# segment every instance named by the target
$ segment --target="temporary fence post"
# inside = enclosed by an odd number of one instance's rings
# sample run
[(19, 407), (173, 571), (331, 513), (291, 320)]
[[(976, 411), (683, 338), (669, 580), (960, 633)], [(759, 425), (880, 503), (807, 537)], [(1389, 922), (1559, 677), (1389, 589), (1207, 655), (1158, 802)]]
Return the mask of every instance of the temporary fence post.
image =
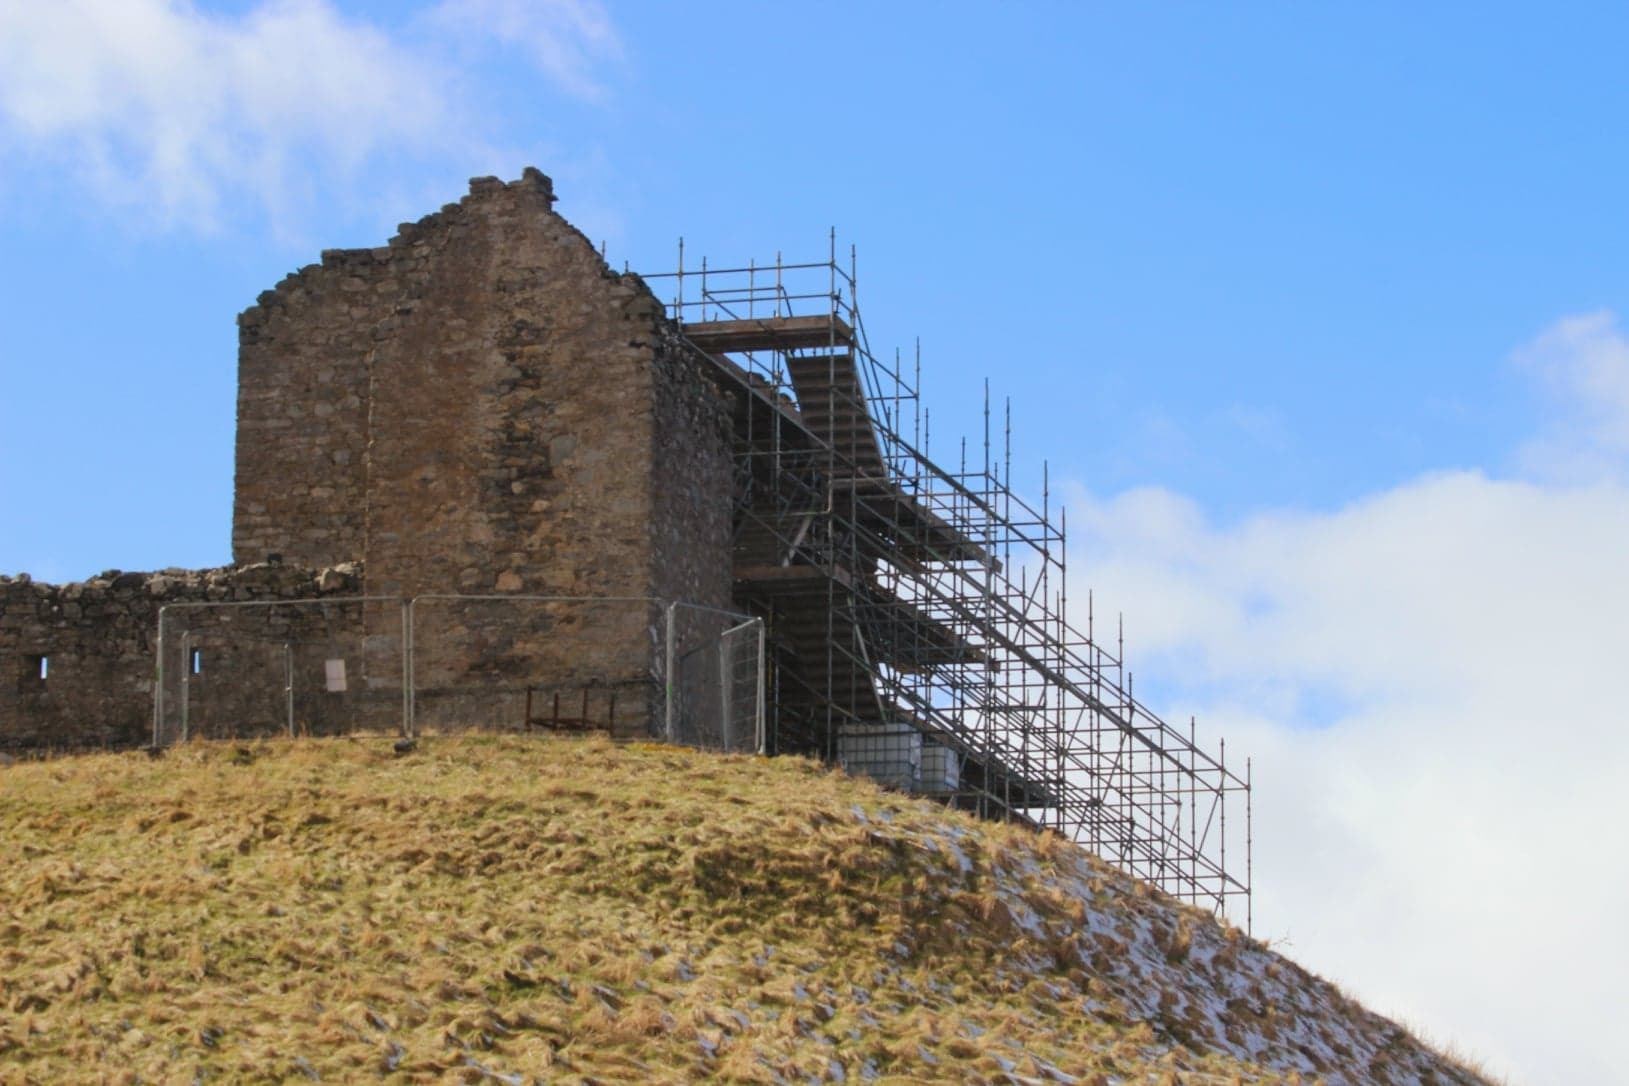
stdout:
[(756, 733), (757, 751), (760, 755), (767, 754), (766, 717), (765, 632), (765, 623), (760, 617), (757, 621), (756, 654), (757, 658), (755, 727)]
[(400, 631), (402, 659), (402, 707), (401, 734), (408, 738), (412, 738), (411, 703), (411, 652), (410, 639), (411, 603), (403, 598), (400, 602), (401, 613), (400, 620)]
[(407, 601), (404, 636), (406, 647), (406, 665), (404, 673), (404, 682), (406, 689), (406, 725), (408, 738), (416, 738), (416, 608), (418, 596)]
[(164, 710), (163, 701), (164, 679), (164, 623), (167, 607), (160, 607), (157, 619), (156, 656), (154, 679), (154, 697), (153, 746), (155, 750), (161, 746), (161, 730)]
[(676, 611), (678, 603), (669, 603), (666, 612), (665, 681), (665, 699), (664, 716), (665, 738), (670, 743), (674, 741), (675, 716), (676, 709), (675, 698), (676, 635)]
[(292, 739), (295, 735), (294, 700), (294, 676), (293, 657), (291, 643), (285, 642), (284, 647), (286, 723), (288, 736)]
[(186, 743), (190, 737), (189, 717), (190, 707), (191, 641), (191, 630), (183, 632), (181, 639), (181, 650), (182, 668), (180, 684), (180, 734), (181, 742)]
[(719, 704), (721, 713), (720, 732), (722, 749), (726, 752), (733, 751), (733, 677), (731, 670), (730, 649), (740, 628), (733, 627), (724, 631), (717, 641), (717, 665), (719, 688)]

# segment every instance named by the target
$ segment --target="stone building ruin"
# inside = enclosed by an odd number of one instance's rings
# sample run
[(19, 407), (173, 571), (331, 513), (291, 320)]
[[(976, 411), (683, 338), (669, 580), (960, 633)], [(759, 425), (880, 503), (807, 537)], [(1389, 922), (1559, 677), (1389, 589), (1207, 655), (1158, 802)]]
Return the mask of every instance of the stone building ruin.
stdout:
[(463, 200), (406, 225), (381, 248), (330, 251), (265, 292), (241, 316), (232, 567), (105, 575), (62, 587), (0, 576), (0, 714), (0, 750), (142, 745), (180, 735), (326, 734), (403, 726), (592, 727), (623, 737), (675, 735), (676, 640), (710, 646), (723, 625), (748, 616), (763, 624), (766, 752), (811, 754), (979, 813), (1052, 827), (1182, 898), (1219, 907), (1248, 895), (1248, 868), (1228, 867), (1227, 799), (1248, 801), (1248, 778), (1133, 698), (1119, 656), (1067, 621), (1064, 532), (1048, 495), (1038, 508), (1018, 497), (987, 429), (982, 464), (944, 469), (926, 455), (916, 380), (872, 354), (855, 302), (854, 272), (836, 260), (685, 268), (646, 276), (612, 270), (589, 240), (557, 213), (550, 179), (530, 168), (515, 182), (476, 178)]

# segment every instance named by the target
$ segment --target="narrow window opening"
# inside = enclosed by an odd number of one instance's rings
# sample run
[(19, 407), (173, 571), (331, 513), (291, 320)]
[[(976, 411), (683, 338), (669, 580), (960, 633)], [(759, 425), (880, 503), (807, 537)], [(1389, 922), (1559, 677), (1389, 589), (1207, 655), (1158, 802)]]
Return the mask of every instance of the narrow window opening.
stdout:
[(49, 673), (49, 657), (44, 654), (28, 654), (23, 657), (19, 681), (19, 690), (24, 693), (41, 691), (45, 689)]

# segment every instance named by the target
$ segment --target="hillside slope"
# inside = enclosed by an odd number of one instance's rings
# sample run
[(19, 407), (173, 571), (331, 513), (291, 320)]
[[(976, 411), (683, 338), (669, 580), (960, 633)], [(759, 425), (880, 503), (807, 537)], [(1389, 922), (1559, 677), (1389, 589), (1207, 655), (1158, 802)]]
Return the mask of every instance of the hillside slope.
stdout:
[(491, 1081), (495, 1082), (832, 1081), (1473, 1083), (1480, 1081), (1276, 954), (1117, 873), (1060, 840), (973, 821), (794, 759), (764, 760), (580, 739), (430, 738), (399, 758), (385, 739), (192, 745), (152, 760), (134, 753), (0, 767), (0, 1082), (67, 1081)]

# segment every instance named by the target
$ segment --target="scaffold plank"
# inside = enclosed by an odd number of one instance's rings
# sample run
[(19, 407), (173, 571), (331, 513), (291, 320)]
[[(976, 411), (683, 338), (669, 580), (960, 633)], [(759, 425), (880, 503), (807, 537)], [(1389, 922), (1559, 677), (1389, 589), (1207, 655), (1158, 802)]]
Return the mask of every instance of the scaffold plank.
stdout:
[(681, 331), (694, 345), (709, 354), (853, 346), (853, 327), (834, 315), (766, 317), (750, 319), (694, 322), (682, 324)]
[(751, 565), (736, 567), (733, 572), (736, 582), (769, 588), (784, 587), (793, 592), (804, 586), (811, 586), (823, 590), (828, 581), (832, 582), (845, 589), (853, 589), (853, 578), (842, 568), (830, 569), (807, 565)]

